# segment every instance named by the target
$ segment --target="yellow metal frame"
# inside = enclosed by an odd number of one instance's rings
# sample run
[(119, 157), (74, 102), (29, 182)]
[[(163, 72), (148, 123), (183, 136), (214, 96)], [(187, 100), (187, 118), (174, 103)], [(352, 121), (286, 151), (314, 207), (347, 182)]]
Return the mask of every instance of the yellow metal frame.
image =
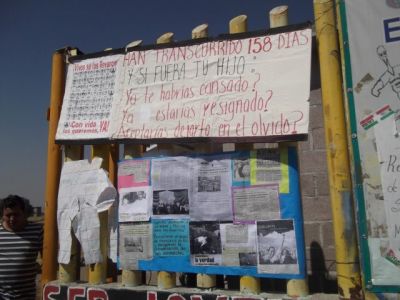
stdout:
[(48, 117), (49, 125), (47, 156), (47, 173), (46, 178), (44, 228), (43, 253), (43, 260), (41, 281), (42, 285), (57, 278), (57, 254), (58, 246), (56, 242), (58, 240), (57, 223), (57, 199), (60, 175), (61, 167), (61, 151), (60, 146), (55, 143), (55, 137), (59, 118), (61, 111), (61, 107), (65, 84), (65, 65), (64, 61), (66, 49), (54, 52), (52, 59), (52, 71), (51, 86), (50, 105)]
[(343, 98), (341, 65), (337, 31), (335, 19), (335, 4), (333, 0), (314, 0), (315, 25), (320, 64), (321, 84), (326, 142), (329, 182), (335, 241), (337, 277), (340, 299), (359, 299), (363, 298), (359, 266), (358, 253), (353, 205), (350, 168), (350, 162), (348, 152), (347, 134)]

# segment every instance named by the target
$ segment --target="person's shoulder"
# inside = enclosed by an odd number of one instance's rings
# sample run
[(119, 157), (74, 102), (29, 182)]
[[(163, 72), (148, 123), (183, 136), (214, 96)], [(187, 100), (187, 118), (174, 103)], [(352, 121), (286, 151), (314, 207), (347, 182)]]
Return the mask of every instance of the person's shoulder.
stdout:
[(44, 230), (43, 229), (43, 225), (42, 223), (34, 222), (28, 222), (26, 228), (25, 226), (25, 230), (40, 231)]

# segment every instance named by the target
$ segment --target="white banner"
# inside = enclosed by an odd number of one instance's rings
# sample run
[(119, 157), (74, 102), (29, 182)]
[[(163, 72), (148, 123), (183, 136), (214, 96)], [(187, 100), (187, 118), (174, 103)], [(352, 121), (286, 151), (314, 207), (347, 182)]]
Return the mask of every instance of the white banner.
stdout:
[(222, 39), (170, 47), (157, 47), (147, 50), (137, 50), (126, 53), (76, 62), (69, 66), (65, 96), (56, 138), (58, 140), (101, 139), (135, 139), (139, 140), (158, 139), (216, 138), (237, 140), (255, 137), (273, 137), (284, 139), (291, 136), (308, 134), (311, 52), (311, 28), (299, 30), (237, 39)]

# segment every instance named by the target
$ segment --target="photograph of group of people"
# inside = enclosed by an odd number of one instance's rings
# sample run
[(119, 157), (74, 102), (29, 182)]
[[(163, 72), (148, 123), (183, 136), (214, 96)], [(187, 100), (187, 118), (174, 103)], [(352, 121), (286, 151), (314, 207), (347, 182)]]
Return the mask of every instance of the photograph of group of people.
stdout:
[(189, 206), (188, 189), (179, 189), (177, 190), (171, 190), (153, 191), (153, 215), (157, 216), (164, 215), (189, 215)]
[(296, 237), (294, 229), (294, 224), (293, 220), (270, 220), (268, 221), (262, 221), (257, 223), (258, 254), (259, 270), (280, 270), (284, 267), (275, 267), (275, 265), (288, 266), (287, 268), (291, 270), (297, 270), (297, 266), (298, 262)]

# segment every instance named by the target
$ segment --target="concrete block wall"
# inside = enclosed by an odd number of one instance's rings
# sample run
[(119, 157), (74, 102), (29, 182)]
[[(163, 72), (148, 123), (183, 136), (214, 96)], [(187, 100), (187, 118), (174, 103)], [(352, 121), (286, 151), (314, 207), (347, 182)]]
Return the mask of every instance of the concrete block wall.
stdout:
[(311, 91), (310, 104), (310, 113), (309, 136), (308, 141), (298, 142), (299, 167), (303, 214), (306, 251), (307, 267), (310, 289), (315, 292), (318, 291), (324, 292), (335, 291), (336, 280), (334, 276), (336, 268), (334, 239), (328, 179), (325, 140), (321, 94), (320, 87)]

